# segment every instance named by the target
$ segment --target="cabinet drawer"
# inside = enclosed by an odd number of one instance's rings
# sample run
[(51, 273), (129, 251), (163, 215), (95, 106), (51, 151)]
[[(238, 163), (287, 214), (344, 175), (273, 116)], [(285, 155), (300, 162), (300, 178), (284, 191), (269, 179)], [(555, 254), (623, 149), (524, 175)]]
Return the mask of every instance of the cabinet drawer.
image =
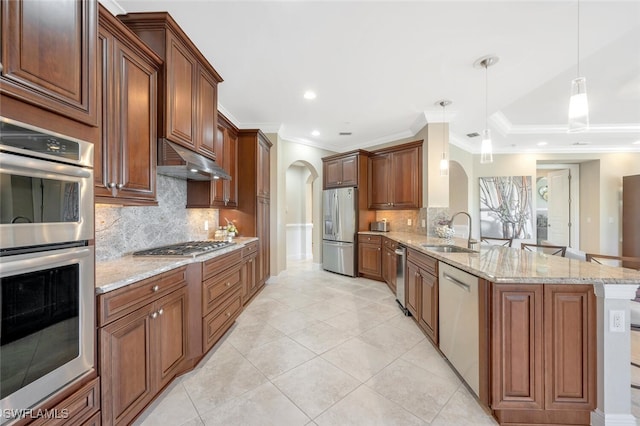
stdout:
[(203, 348), (205, 352), (211, 348), (235, 320), (240, 313), (242, 305), (240, 289), (237, 289), (223, 304), (208, 315), (203, 318)]
[(388, 249), (394, 250), (397, 248), (398, 244), (397, 242), (391, 239), (385, 237), (383, 241), (383, 244), (385, 248), (390, 248)]
[(102, 326), (110, 322), (134, 311), (140, 307), (152, 302), (165, 295), (181, 287), (186, 285), (186, 267), (181, 267), (138, 282), (117, 290), (107, 293), (98, 296), (98, 326)]
[(239, 264), (227, 271), (221, 276), (215, 276), (207, 280), (203, 284), (202, 309), (204, 314), (210, 312), (215, 306), (219, 304), (226, 294), (232, 292), (241, 287), (241, 265)]
[(242, 258), (242, 250), (233, 250), (235, 251), (210, 259), (203, 263), (203, 279), (210, 278), (212, 275), (220, 273), (231, 266), (241, 262)]
[(362, 235), (358, 235), (358, 241), (362, 243), (381, 244), (382, 238), (382, 237), (378, 235), (374, 235), (360, 234)]
[(415, 263), (419, 266), (423, 268), (428, 272), (434, 275), (437, 275), (437, 260), (427, 255), (422, 253), (415, 250), (409, 249), (407, 252), (407, 260)]
[(254, 241), (252, 242), (247, 244), (242, 250), (242, 257), (245, 258), (250, 255), (254, 253), (257, 253), (258, 247), (258, 241)]
[(95, 378), (69, 397), (64, 400), (51, 410), (58, 418), (50, 418), (42, 417), (30, 424), (33, 425), (45, 425), (49, 426), (60, 425), (66, 425), (70, 426), (81, 425), (91, 418), (100, 408), (100, 396), (99, 391), (100, 383), (99, 378)]

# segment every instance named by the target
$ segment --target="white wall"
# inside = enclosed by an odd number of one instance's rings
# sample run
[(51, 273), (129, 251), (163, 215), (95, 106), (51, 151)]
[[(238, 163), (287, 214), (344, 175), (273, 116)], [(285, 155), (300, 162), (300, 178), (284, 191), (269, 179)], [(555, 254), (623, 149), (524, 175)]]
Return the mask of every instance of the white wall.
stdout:
[(287, 169), (285, 178), (286, 194), (285, 224), (286, 232), (286, 255), (287, 259), (303, 259), (312, 258), (312, 231), (313, 227), (312, 206), (312, 192), (308, 191), (310, 185), (308, 183), (311, 177), (310, 170), (305, 166), (292, 165)]

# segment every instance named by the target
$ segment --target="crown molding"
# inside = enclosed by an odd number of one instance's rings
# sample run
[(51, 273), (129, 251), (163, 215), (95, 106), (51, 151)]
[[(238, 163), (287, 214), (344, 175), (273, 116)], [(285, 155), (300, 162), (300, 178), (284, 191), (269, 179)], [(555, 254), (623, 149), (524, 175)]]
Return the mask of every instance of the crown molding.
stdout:
[[(504, 138), (508, 135), (541, 135), (564, 134), (568, 133), (568, 126), (562, 125), (514, 125), (506, 116), (502, 111), (497, 111), (488, 118), (495, 128)], [(636, 123), (630, 123), (614, 124), (610, 123), (608, 124), (592, 124), (585, 133), (598, 134), (606, 133), (623, 134), (640, 132), (640, 124)]]
[(99, 0), (99, 3), (103, 5), (107, 10), (115, 16), (122, 14), (126, 14), (127, 13), (125, 9), (115, 0)]

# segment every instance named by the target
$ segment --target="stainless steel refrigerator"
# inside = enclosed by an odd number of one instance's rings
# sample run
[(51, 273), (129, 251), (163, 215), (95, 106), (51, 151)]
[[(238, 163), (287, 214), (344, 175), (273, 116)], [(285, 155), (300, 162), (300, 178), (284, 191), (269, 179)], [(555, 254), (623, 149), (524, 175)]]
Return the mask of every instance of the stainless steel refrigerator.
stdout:
[(356, 252), (355, 247), (357, 224), (357, 188), (343, 188), (323, 190), (323, 248), (322, 253), (324, 270), (354, 277), (356, 273)]

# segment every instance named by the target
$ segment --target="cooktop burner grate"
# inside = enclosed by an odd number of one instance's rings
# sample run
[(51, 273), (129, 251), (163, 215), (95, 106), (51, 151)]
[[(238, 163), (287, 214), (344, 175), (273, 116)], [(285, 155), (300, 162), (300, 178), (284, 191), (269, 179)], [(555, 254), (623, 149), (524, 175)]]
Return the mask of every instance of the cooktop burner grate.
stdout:
[(219, 241), (192, 241), (188, 242), (175, 244), (134, 252), (132, 256), (163, 256), (186, 257), (193, 257), (227, 247), (234, 244), (233, 242)]

